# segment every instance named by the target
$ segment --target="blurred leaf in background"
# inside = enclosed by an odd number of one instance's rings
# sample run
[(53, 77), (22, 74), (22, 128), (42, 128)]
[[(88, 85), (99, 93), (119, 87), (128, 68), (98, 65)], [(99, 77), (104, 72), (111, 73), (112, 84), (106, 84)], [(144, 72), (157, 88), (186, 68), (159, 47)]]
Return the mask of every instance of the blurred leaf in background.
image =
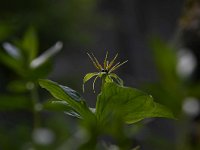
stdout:
[[(32, 139), (32, 134), (34, 135), (35, 132), (40, 129), (40, 111), (42, 110), (41, 103), (42, 99), (40, 98), (37, 83), (38, 78), (42, 78), (47, 76), (50, 73), (52, 64), (52, 59), (62, 48), (62, 42), (58, 42), (50, 48), (41, 54), (39, 54), (39, 43), (37, 34), (34, 28), (30, 27), (25, 33), (22, 39), (14, 40), (10, 43), (5, 41), (0, 49), (0, 62), (11, 71), (13, 75), (12, 80), (8, 81), (6, 85), (4, 93), (0, 92), (0, 114), (6, 117), (6, 119), (0, 120), (1, 124), (0, 126), (1, 138), (5, 137), (5, 139), (0, 140), (1, 142), (2, 149), (28, 149), (37, 145), (38, 145), (36, 141), (34, 145), (34, 139)], [(53, 131), (48, 131), (51, 130), (46, 128), (40, 131), (45, 134), (37, 136), (44, 138), (50, 134), (51, 134), (53, 138)], [(20, 143), (17, 139), (13, 145), (8, 144), (14, 140), (12, 134), (16, 134), (15, 138), (21, 139)], [(4, 137), (5, 131), (9, 130), (9, 128), (12, 128), (11, 133), (7, 133)], [(24, 134), (26, 130), (30, 130), (28, 134)], [(47, 142), (47, 146), (53, 142)], [(19, 120), (14, 120), (16, 116)], [(11, 123), (13, 125), (6, 125)], [(18, 122), (23, 121), (20, 123)]]
[[(160, 19), (156, 17), (149, 4), (162, 9), (163, 3), (155, 3), (151, 2), (144, 4), (137, 1), (123, 1), (109, 2), (109, 7), (100, 3), (108, 3), (90, 0), (32, 0), (28, 1), (22, 0), (15, 1), (11, 0), (2, 0), (0, 7), (0, 73), (0, 149), (12, 149), (21, 150), (34, 149), (40, 150), (71, 149), (76, 148), (85, 143), (82, 147), (88, 150), (87, 146), (93, 143), (86, 143), (90, 137), (80, 125), (86, 126), (91, 128), (91, 133), (96, 134), (96, 130), (94, 124), (91, 125), (77, 122), (76, 119), (64, 116), (60, 113), (47, 111), (45, 109), (64, 111), (71, 115), (81, 117), (66, 102), (62, 102), (55, 99), (50, 103), (46, 103), (42, 112), (42, 108), (41, 101), (48, 101), (49, 97), (38, 93), (38, 86), (36, 82), (38, 78), (44, 78), (48, 76), (52, 65), (51, 59), (59, 50), (62, 45), (59, 41), (65, 42), (65, 51), (70, 54), (73, 50), (70, 46), (81, 47), (79, 51), (83, 49), (84, 45), (100, 37), (91, 38), (93, 33), (98, 34), (99, 31), (94, 30), (98, 25), (112, 26), (106, 35), (110, 41), (112, 46), (117, 46), (123, 45), (122, 52), (128, 55), (133, 53), (133, 47), (139, 49), (134, 52), (143, 50), (141, 40), (144, 33), (151, 28), (155, 29), (158, 22), (163, 23), (163, 15), (162, 11)], [(113, 123), (108, 125), (110, 131), (116, 138), (113, 139), (108, 135), (103, 134), (99, 139), (107, 143), (98, 143), (96, 148), (103, 149), (119, 149), (117, 143), (121, 146), (126, 146), (135, 142), (135, 135), (139, 137), (140, 142), (148, 142), (150, 146), (146, 148), (142, 144), (141, 149), (149, 149), (157, 145), (156, 149), (199, 150), (199, 115), (198, 117), (200, 85), (198, 80), (193, 80), (190, 74), (183, 76), (177, 73), (178, 66), (188, 66), (187, 59), (182, 59), (188, 51), (177, 53), (176, 49), (160, 39), (156, 37), (151, 44), (159, 75), (159, 81), (154, 84), (148, 85), (147, 92), (152, 94), (156, 101), (170, 108), (179, 119), (174, 126), (176, 131), (172, 133), (168, 122), (163, 122), (168, 128), (162, 128), (162, 124), (159, 123), (153, 127), (157, 131), (151, 131), (153, 136), (149, 136), (150, 132), (145, 129), (142, 123), (131, 126), (124, 126), (120, 119), (113, 120)], [(185, 16), (183, 16), (182, 29), (185, 30), (185, 41), (186, 48), (191, 48), (197, 59), (197, 63), (196, 68), (199, 68), (199, 28), (199, 4), (198, 0), (188, 0)], [(77, 82), (77, 78), (70, 79), (66, 76), (64, 81)], [(162, 135), (165, 131), (170, 134), (169, 139), (165, 139)], [(172, 24), (164, 22), (165, 25), (163, 31), (170, 33), (166, 27)], [(103, 45), (97, 44), (97, 48), (101, 47), (105, 48), (106, 43), (102, 41)], [(198, 79), (199, 69), (192, 73)], [(100, 17), (102, 12), (107, 17), (106, 21)], [(164, 14), (170, 18), (170, 13), (168, 8)], [(174, 10), (169, 0), (169, 8)], [(35, 121), (39, 122), (37, 128), (35, 128)], [(89, 108), (90, 111), (95, 112), (95, 109)], [(77, 75), (70, 72), (73, 77)], [(68, 58), (74, 59), (69, 54)], [(53, 47), (47, 48), (54, 43)], [(150, 16), (153, 15), (154, 22)], [(132, 40), (136, 37), (138, 41)], [(75, 70), (73, 64), (71, 69)], [(153, 14), (148, 14), (149, 10)], [(35, 119), (34, 114), (39, 120)], [(148, 123), (144, 126), (150, 126)], [(147, 10), (147, 18), (145, 15)], [(131, 117), (131, 121), (135, 120)], [(99, 6), (101, 10), (99, 13)], [(149, 21), (153, 23), (146, 23)], [(35, 101), (32, 99), (39, 99)]]
[[(40, 94), (38, 90), (37, 81), (38, 78), (44, 78), (48, 76), (52, 69), (52, 58), (59, 52), (62, 47), (62, 42), (54, 42), (59, 40), (64, 41), (68, 48), (72, 43), (76, 43), (75, 45), (83, 44), (90, 42), (90, 33), (88, 32), (98, 15), (94, 11), (96, 8), (96, 2), (91, 0), (80, 0), (76, 1), (72, 0), (65, 1), (61, 0), (35, 0), (27, 1), (21, 0), (15, 1), (9, 0), (7, 1), (1, 1), (0, 10), (0, 60), (1, 70), (0, 93), (0, 149), (30, 149), (34, 148), (40, 150), (62, 148), (72, 131), (68, 132), (68, 127), (72, 130), (76, 129), (76, 125), (68, 123), (68, 119), (61, 116), (60, 114), (50, 115), (46, 112), (41, 112), (42, 108), (40, 103), (45, 100)], [(48, 140), (47, 135), (50, 137), (54, 137), (50, 143), (43, 141), (45, 143), (38, 142), (37, 138), (40, 139)], [(52, 43), (56, 43), (52, 47), (48, 48)]]
[(157, 101), (167, 106), (172, 109), (175, 114), (178, 115), (181, 113), (183, 96), (185, 94), (184, 89), (180, 80), (177, 74), (176, 68), (177, 62), (177, 58), (175, 48), (174, 48), (163, 41), (159, 38), (154, 38), (151, 42), (151, 46), (153, 50), (154, 58), (157, 68), (159, 76), (159, 82), (153, 85), (148, 89), (150, 90)]
[[(151, 46), (153, 50), (154, 58), (157, 68), (159, 76), (158, 82), (153, 84), (148, 85), (147, 91), (149, 91), (155, 98), (158, 102), (165, 105), (173, 111), (175, 115), (179, 118), (178, 123), (175, 127), (178, 133), (177, 136), (179, 142), (176, 143), (176, 149), (198, 149), (198, 146), (196, 147), (188, 141), (193, 137), (188, 137), (192, 129), (187, 125), (193, 123), (189, 120), (196, 117), (199, 115), (200, 108), (199, 101), (200, 95), (199, 91), (200, 83), (198, 82), (193, 82), (192, 75), (194, 71), (196, 66), (195, 62), (195, 58), (192, 53), (183, 49), (178, 49), (164, 41), (159, 38), (154, 38), (151, 42)], [(181, 128), (177, 127), (177, 126), (181, 125)], [(186, 142), (180, 142), (184, 140)]]

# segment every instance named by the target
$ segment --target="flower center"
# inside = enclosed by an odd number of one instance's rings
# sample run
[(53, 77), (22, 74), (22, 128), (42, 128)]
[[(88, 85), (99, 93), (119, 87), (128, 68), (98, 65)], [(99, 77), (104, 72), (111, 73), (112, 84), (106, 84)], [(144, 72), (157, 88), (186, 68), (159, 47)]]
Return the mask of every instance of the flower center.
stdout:
[(108, 72), (108, 70), (104, 69), (102, 69), (101, 72), (109, 73)]

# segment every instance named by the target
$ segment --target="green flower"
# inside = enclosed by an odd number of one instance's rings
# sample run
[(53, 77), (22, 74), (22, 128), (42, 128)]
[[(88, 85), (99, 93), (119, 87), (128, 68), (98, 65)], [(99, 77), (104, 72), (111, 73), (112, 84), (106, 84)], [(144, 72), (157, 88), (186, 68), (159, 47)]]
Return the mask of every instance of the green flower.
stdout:
[(114, 73), (112, 72), (114, 71), (127, 62), (128, 60), (125, 61), (121, 63), (119, 62), (115, 64), (115, 61), (118, 55), (117, 53), (114, 58), (109, 62), (107, 59), (108, 59), (108, 52), (107, 52), (102, 66), (92, 52), (91, 56), (88, 52), (87, 54), (91, 60), (93, 64), (98, 71), (99, 72), (95, 72), (86, 74), (83, 80), (83, 93), (84, 91), (84, 84), (89, 80), (94, 77), (95, 77), (93, 81), (93, 90), (95, 94), (95, 83), (98, 78), (101, 78), (103, 83), (106, 82), (114, 82), (120, 85), (123, 85), (123, 80), (121, 79)]

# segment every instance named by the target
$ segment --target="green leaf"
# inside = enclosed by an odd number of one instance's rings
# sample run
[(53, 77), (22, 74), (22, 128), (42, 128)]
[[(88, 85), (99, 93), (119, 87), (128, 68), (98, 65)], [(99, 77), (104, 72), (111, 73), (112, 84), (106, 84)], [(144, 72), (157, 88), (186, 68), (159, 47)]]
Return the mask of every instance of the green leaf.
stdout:
[(146, 118), (157, 117), (159, 117), (174, 118), (173, 114), (165, 107), (159, 104), (154, 102), (152, 96), (149, 95), (143, 92), (133, 88), (120, 86), (112, 82), (113, 83), (105, 83), (101, 93), (98, 96), (98, 98), (96, 106), (96, 115), (98, 120), (103, 124), (111, 122), (113, 118), (123, 119), (126, 123), (131, 124), (139, 121)]
[[(96, 76), (98, 76), (98, 72), (93, 72), (95, 73), (90, 73), (86, 74), (83, 80), (83, 84), (82, 87), (84, 93), (85, 89), (84, 84), (93, 77)], [(94, 89), (94, 83), (96, 79), (95, 79), (93, 83), (93, 91)]]
[(68, 105), (82, 116), (82, 118), (89, 118), (94, 115), (93, 114), (90, 110), (86, 105), (86, 104), (84, 100), (80, 95), (79, 93), (66, 86), (59, 85), (58, 83), (48, 80), (39, 80), (39, 82), (40, 86), (46, 89), (57, 99), (67, 102)]
[(171, 83), (173, 84), (178, 81), (177, 72), (176, 70), (177, 62), (176, 50), (170, 45), (163, 41), (159, 38), (155, 38), (151, 40), (151, 43), (150, 43), (153, 50), (153, 52), (156, 64), (159, 72), (162, 77), (162, 78), (166, 79), (163, 81), (167, 83)]
[(78, 118), (82, 118), (81, 117), (72, 107), (70, 107), (66, 101), (52, 100), (53, 101), (49, 101), (43, 104), (43, 108), (45, 109), (57, 111), (63, 111), (68, 115), (73, 116)]
[(184, 84), (179, 76), (178, 77), (177, 70), (177, 50), (170, 44), (166, 42), (159, 38), (153, 38), (150, 43), (153, 50), (153, 54), (157, 68), (159, 75), (161, 80), (157, 83), (149, 86), (147, 90), (151, 92), (158, 101), (159, 102), (163, 104), (169, 108), (176, 114), (181, 113), (182, 109), (182, 101), (187, 94), (181, 94), (186, 92), (187, 91), (183, 91), (187, 88), (182, 88), (183, 84)]
[(110, 75), (107, 75), (105, 78), (105, 82), (113, 82), (113, 80)]
[(32, 27), (30, 27), (25, 34), (22, 42), (22, 46), (24, 50), (25, 50), (28, 55), (29, 59), (29, 61), (33, 60), (37, 55), (38, 51), (38, 39), (35, 29)]
[(86, 74), (83, 80), (83, 83), (85, 83), (93, 77), (98, 75), (98, 72), (93, 72), (95, 73), (90, 73)]
[(115, 80), (117, 84), (121, 85), (122, 87), (123, 85), (123, 80), (116, 75), (117, 74), (111, 73), (109, 76)]

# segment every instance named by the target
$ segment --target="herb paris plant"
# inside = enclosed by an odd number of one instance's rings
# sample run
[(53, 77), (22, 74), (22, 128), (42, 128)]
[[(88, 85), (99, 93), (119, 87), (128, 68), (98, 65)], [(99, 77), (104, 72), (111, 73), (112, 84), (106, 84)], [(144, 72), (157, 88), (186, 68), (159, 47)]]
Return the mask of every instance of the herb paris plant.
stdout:
[(97, 97), (96, 108), (92, 109), (87, 106), (85, 100), (81, 97), (79, 93), (75, 91), (70, 88), (49, 80), (39, 80), (40, 86), (48, 90), (58, 101), (53, 101), (49, 104), (55, 106), (59, 106), (60, 108), (68, 114), (79, 118), (83, 118), (83, 120), (88, 121), (94, 120), (98, 122), (98, 125), (105, 127), (109, 124), (115, 119), (123, 120), (125, 123), (130, 124), (134, 123), (146, 118), (159, 117), (174, 118), (173, 114), (165, 107), (153, 101), (153, 97), (143, 92), (131, 87), (126, 87), (121, 84), (116, 83), (112, 80), (106, 80), (106, 78), (112, 78), (111, 72), (116, 69), (120, 66), (125, 63), (118, 63), (112, 67), (113, 64), (117, 56), (108, 64), (107, 57), (107, 53), (104, 62), (104, 67), (101, 67), (97, 59), (93, 55), (93, 58), (89, 55), (92, 61), (99, 71), (101, 70), (101, 72), (87, 75), (84, 78), (84, 83), (88, 81), (92, 77), (96, 75), (97, 77), (101, 77), (105, 75), (101, 80), (105, 80), (102, 86), (100, 94)]
[(92, 62), (95, 67), (99, 72), (95, 72), (86, 74), (83, 80), (83, 92), (84, 90), (84, 84), (93, 77), (95, 77), (95, 78), (93, 82), (93, 90), (95, 93), (95, 83), (97, 79), (98, 78), (102, 78), (102, 82), (111, 82), (115, 81), (117, 84), (122, 85), (123, 85), (123, 80), (118, 77), (115, 73), (111, 73), (127, 62), (128, 60), (125, 61), (121, 63), (119, 62), (114, 65), (116, 59), (118, 55), (117, 53), (114, 58), (109, 62), (107, 59), (108, 59), (108, 53), (107, 51), (104, 61), (102, 66), (97, 59), (93, 54), (93, 52), (91, 56), (89, 53), (87, 53)]

